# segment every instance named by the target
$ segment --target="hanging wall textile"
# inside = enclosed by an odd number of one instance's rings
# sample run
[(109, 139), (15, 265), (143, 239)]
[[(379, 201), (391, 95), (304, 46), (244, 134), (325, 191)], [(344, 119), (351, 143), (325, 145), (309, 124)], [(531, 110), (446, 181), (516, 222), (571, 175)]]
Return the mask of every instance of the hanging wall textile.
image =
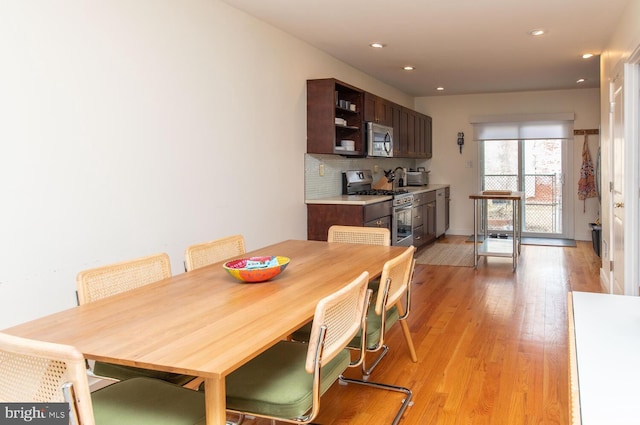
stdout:
[(597, 197), (596, 185), (595, 184), (594, 169), (591, 158), (588, 145), (588, 135), (585, 131), (584, 137), (584, 141), (582, 155), (582, 163), (580, 173), (580, 178), (578, 184), (578, 193), (579, 199), (584, 201), (583, 206), (583, 213), (586, 211), (586, 198)]

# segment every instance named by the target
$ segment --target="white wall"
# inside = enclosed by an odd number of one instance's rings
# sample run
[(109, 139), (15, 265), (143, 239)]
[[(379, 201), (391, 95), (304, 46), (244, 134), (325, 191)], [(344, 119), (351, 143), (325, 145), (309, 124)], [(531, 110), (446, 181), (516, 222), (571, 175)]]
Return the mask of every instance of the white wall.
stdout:
[[(433, 158), (430, 162), (430, 183), (449, 183), (451, 187), (451, 227), (448, 234), (468, 235), (473, 233), (473, 224), (472, 201), (467, 197), (478, 190), (477, 145), (473, 140), (473, 128), (469, 121), (471, 116), (480, 115), (553, 113), (575, 112), (575, 129), (598, 129), (600, 125), (600, 102), (598, 89), (578, 89), (568, 90), (448, 96), (436, 96), (417, 98), (415, 106), (417, 110), (433, 117)], [(587, 225), (598, 217), (599, 204), (596, 198), (586, 199), (586, 212), (583, 213), (583, 202), (577, 199), (577, 185), (580, 170), (583, 136), (576, 136), (573, 146), (573, 187), (570, 191), (576, 200), (573, 215), (574, 229), (574, 238), (581, 240), (591, 240), (591, 228)], [(589, 136), (590, 150), (594, 164), (599, 140), (597, 136)], [(465, 132), (465, 144), (461, 155), (458, 150), (457, 132)], [(470, 160), (473, 168), (465, 167)]]
[(88, 2), (80, 0), (5, 0), (0, 3), (0, 112), (0, 195), (0, 329), (75, 305), (75, 276), (82, 269), (163, 251), (171, 255), (173, 272), (180, 274), (186, 245), (242, 232), (249, 250), (288, 238), (306, 239), (306, 210), (304, 202), (304, 153), (306, 149), (306, 79), (335, 77), (403, 104), (411, 104), (412, 98), (217, 0), (100, 0)]

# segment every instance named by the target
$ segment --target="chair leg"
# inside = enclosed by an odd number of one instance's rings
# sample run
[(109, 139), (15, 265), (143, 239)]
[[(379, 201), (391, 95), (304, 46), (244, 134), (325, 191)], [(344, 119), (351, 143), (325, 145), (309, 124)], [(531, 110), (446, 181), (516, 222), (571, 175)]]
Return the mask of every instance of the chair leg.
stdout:
[[(410, 353), (411, 358), (414, 363), (417, 363), (418, 361), (417, 355), (415, 350), (410, 331), (408, 325), (405, 320), (400, 320), (400, 324)], [(396, 307), (401, 317), (405, 314), (404, 307), (401, 302), (397, 302)]]
[(409, 406), (413, 405), (412, 396), (412, 392), (409, 388), (397, 386), (394, 385), (355, 379), (342, 376), (340, 376), (339, 379), (341, 383), (350, 383), (368, 386), (380, 389), (404, 393), (406, 398), (402, 400), (401, 405), (391, 425), (397, 425), (400, 421), (404, 413)]
[(386, 345), (381, 346), (381, 352), (369, 367), (367, 369), (367, 364), (364, 360), (362, 363), (362, 370), (363, 380), (366, 381), (370, 378), (369, 377), (373, 371), (388, 352), (390, 348)]

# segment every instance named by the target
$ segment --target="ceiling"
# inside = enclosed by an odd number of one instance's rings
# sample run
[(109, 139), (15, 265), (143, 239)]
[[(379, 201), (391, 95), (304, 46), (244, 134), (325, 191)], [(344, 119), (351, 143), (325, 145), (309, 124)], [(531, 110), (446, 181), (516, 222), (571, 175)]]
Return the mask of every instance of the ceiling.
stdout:
[[(412, 96), (422, 96), (584, 88), (599, 88), (599, 55), (605, 47), (629, 0), (306, 0), (222, 0), (227, 4), (244, 11), (326, 52), (336, 58)], [(528, 34), (532, 29), (545, 29), (547, 33), (536, 38)], [(381, 50), (369, 47), (371, 42), (381, 42), (387, 46)], [(586, 60), (581, 57), (585, 53), (593, 53), (595, 57)], [(404, 65), (413, 65), (415, 70), (403, 71)], [(580, 78), (586, 79), (583, 83), (575, 83)]]

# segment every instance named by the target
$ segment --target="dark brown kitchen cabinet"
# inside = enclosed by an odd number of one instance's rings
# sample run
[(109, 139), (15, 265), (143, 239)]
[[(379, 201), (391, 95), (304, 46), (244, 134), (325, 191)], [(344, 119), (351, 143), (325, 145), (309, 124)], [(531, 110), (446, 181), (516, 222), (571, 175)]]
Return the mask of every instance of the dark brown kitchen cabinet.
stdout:
[(402, 108), (401, 112), (398, 145), (399, 156), (411, 158), (432, 158), (432, 118), (428, 116), (406, 108)]
[[(402, 106), (333, 78), (307, 80), (307, 153), (318, 154), (338, 154), (346, 156), (367, 156), (365, 122), (374, 122), (392, 127), (394, 131), (394, 157), (423, 159), (432, 157), (432, 118)], [(352, 140), (356, 146), (353, 151), (342, 150), (342, 140)]]
[(399, 125), (400, 112), (402, 107), (388, 100), (379, 97), (371, 93), (365, 92), (364, 97), (364, 120), (367, 122), (373, 122), (392, 127), (395, 125)]
[(401, 114), (402, 106), (399, 105), (370, 93), (365, 92), (364, 99), (364, 118), (365, 122), (373, 122), (391, 127), (393, 128), (394, 142), (394, 157), (402, 157), (402, 152), (399, 141), (400, 139)]
[[(366, 154), (363, 127), (364, 91), (335, 79), (330, 79), (307, 80), (307, 152), (319, 154), (333, 154), (361, 156)], [(355, 150), (349, 151), (341, 149), (341, 140), (354, 140)]]
[(400, 147), (400, 151), (403, 157), (412, 157), (415, 153), (415, 112), (404, 107), (401, 111), (400, 137), (398, 141)]
[(432, 158), (432, 146), (433, 148), (432, 139), (432, 117), (424, 115), (425, 119), (423, 123), (424, 127), (423, 126), (424, 148), (424, 154), (426, 158)]
[(412, 212), (413, 214), (413, 221), (412, 225), (413, 229), (414, 247), (419, 248), (424, 245), (433, 242), (436, 238), (435, 217), (436, 209), (435, 211), (436, 191), (414, 193), (414, 200)]
[(428, 202), (424, 205), (425, 225), (425, 243), (430, 243), (436, 240), (436, 208), (435, 191), (429, 193), (433, 193), (433, 200)]
[(412, 209), (412, 221), (413, 245), (417, 248), (419, 248), (425, 244), (424, 231), (424, 207), (426, 200), (426, 193), (420, 193), (418, 194), (414, 194), (414, 203)]
[(307, 204), (308, 239), (313, 240), (326, 241), (329, 227), (333, 225), (345, 225), (358, 226), (379, 227), (388, 228), (391, 232), (391, 222), (392, 204), (390, 200), (366, 205), (324, 204)]
[(450, 226), (450, 200), (451, 202), (450, 195), (450, 187), (446, 187), (445, 190), (445, 230), (448, 230)]

